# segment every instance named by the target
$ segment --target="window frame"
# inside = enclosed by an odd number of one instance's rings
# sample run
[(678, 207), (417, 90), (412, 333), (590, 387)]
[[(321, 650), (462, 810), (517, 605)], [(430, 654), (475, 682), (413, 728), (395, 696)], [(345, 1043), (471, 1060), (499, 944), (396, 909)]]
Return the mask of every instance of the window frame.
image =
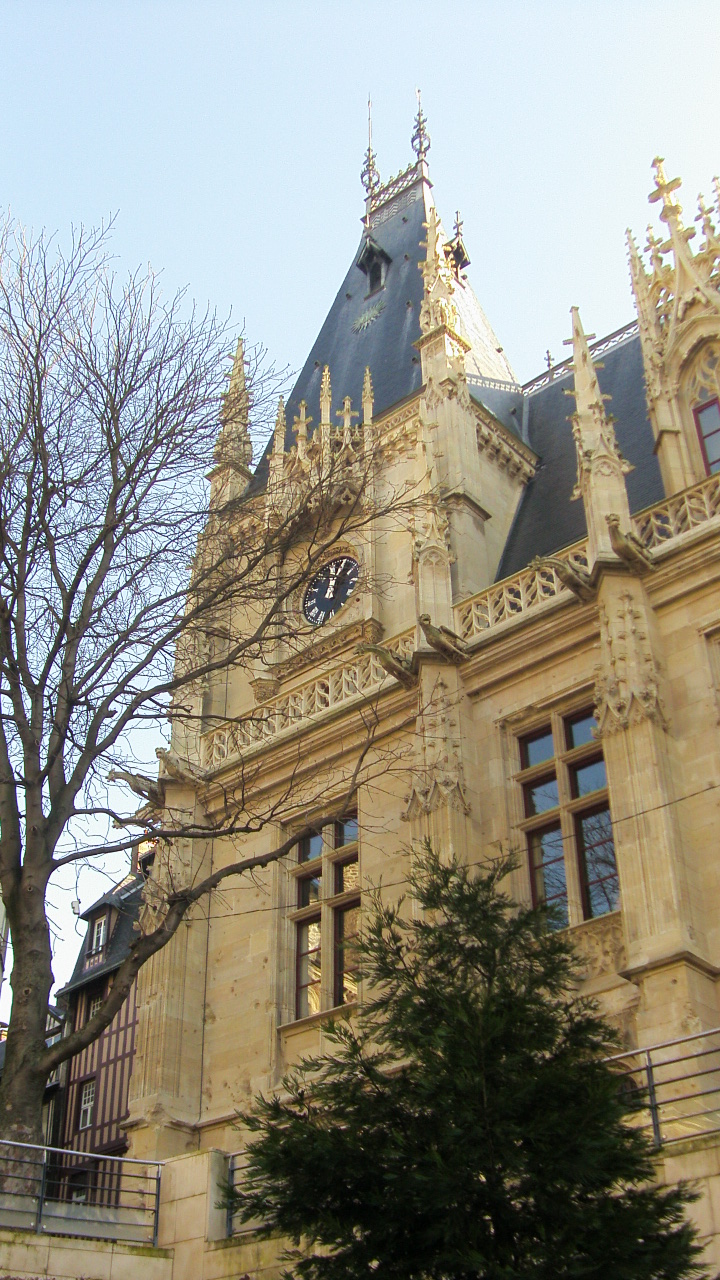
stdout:
[[(93, 1123), (97, 1093), (97, 1081), (95, 1076), (92, 1076), (78, 1083), (78, 1132), (84, 1132), (93, 1127)], [(88, 1104), (85, 1100), (85, 1091), (92, 1086), (92, 1096)], [(83, 1123), (83, 1113), (87, 1114), (87, 1123)]]
[[(107, 911), (95, 917), (91, 923), (91, 929), (90, 946), (88, 950), (88, 955), (96, 956), (102, 952), (107, 944), (108, 920)], [(99, 943), (95, 940), (99, 929), (101, 933), (101, 938)]]
[[(720, 417), (720, 397), (714, 396), (708, 400), (692, 406), (692, 413), (699, 443), (703, 462), (707, 476), (720, 473), (720, 460), (715, 464), (710, 463), (707, 450), (705, 435), (702, 428), (699, 415), (711, 406), (716, 404)], [(717, 432), (709, 432), (710, 435), (720, 434), (720, 424)], [(715, 470), (711, 469), (715, 465)]]
[[(356, 1001), (338, 1002), (338, 954), (337, 939), (338, 919), (353, 907), (360, 906), (362, 893), (358, 876), (358, 884), (337, 893), (337, 868), (355, 862), (360, 865), (359, 828), (351, 841), (339, 843), (341, 825), (352, 820), (357, 821), (357, 811), (351, 811), (339, 822), (318, 822), (318, 830), (322, 835), (321, 851), (314, 859), (300, 861), (300, 841), (297, 846), (297, 859), (288, 870), (290, 900), (288, 914), (293, 936), (294, 963), (292, 967), (294, 986), (289, 1003), (293, 1023), (315, 1017), (337, 1008), (353, 1005)], [(303, 1011), (300, 981), (301, 953), (300, 949), (301, 927), (320, 919), (320, 976), (319, 1009), (313, 1012)], [(320, 898), (306, 905), (300, 905), (301, 883), (312, 878), (320, 878)]]
[[(522, 834), (525, 848), (524, 858), (529, 878), (531, 899), (535, 906), (540, 904), (535, 858), (531, 842), (531, 835), (556, 827), (560, 829), (564, 854), (568, 926), (572, 927), (597, 917), (591, 915), (585, 857), (579, 833), (578, 818), (607, 809), (613, 822), (606, 771), (604, 786), (581, 795), (573, 795), (573, 779), (578, 768), (602, 759), (606, 767), (601, 741), (592, 740), (575, 747), (569, 745), (571, 725), (594, 713), (586, 700), (547, 711), (515, 733), (515, 750), (516, 768), (513, 778), (519, 798), (517, 827)], [(528, 812), (528, 789), (551, 777), (557, 780), (558, 804), (535, 813)], [(526, 742), (550, 730), (554, 754), (531, 766), (523, 767), (527, 756)]]

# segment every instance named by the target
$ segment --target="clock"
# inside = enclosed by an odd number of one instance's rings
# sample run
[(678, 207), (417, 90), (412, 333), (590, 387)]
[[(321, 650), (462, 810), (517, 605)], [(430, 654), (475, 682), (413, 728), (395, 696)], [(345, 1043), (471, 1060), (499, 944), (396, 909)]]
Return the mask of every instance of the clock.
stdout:
[(313, 578), (305, 594), (303, 602), (303, 611), (308, 622), (315, 626), (322, 625), (334, 616), (345, 603), (357, 586), (359, 574), (359, 566), (356, 560), (347, 556), (343, 556), (326, 563)]

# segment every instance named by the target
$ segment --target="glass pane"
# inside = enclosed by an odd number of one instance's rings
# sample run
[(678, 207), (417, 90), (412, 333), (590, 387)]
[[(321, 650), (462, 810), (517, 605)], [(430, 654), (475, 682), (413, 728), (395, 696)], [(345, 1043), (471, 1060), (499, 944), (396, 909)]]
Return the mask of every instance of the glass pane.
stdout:
[(321, 879), (320, 875), (302, 878), (298, 883), (298, 906), (303, 907), (308, 906), (318, 901), (320, 897)]
[(298, 861), (301, 862), (311, 861), (321, 856), (322, 852), (322, 833), (318, 831), (302, 839), (298, 844)]
[(572, 791), (573, 797), (580, 797), (599, 789), (603, 788), (607, 785), (605, 763), (601, 758), (575, 767), (571, 771)]
[(321, 946), (321, 937), (320, 922), (319, 918), (312, 921), (303, 922), (297, 926), (298, 953), (297, 962), (297, 987), (296, 1016), (300, 1018), (320, 1011)]
[(606, 808), (592, 814), (580, 816), (577, 821), (578, 842), (583, 864), (587, 897), (586, 909), (588, 917), (595, 917), (616, 909), (619, 903), (619, 881), (616, 866), (612, 825), (609, 810)]
[(555, 909), (552, 928), (564, 928), (568, 923), (567, 893), (563, 841), (559, 825), (540, 832), (534, 832), (529, 837), (532, 873), (534, 882), (535, 900), (539, 903), (544, 902)]
[(592, 712), (588, 712), (566, 721), (566, 741), (569, 750), (595, 741), (593, 731), (597, 726), (596, 718)]
[(357, 999), (358, 986), (357, 979), (357, 957), (353, 947), (353, 941), (358, 935), (360, 924), (360, 908), (358, 903), (351, 907), (336, 911), (335, 920), (336, 953), (335, 958), (335, 1005), (344, 1004)]
[(554, 750), (552, 733), (550, 729), (544, 729), (520, 739), (521, 758), (522, 768), (528, 768), (553, 758)]
[(557, 778), (551, 776), (536, 782), (526, 784), (523, 789), (525, 797), (525, 806), (526, 816), (531, 816), (556, 807), (559, 802)]
[(340, 893), (357, 888), (359, 884), (359, 868), (358, 859), (355, 858), (350, 861), (336, 865), (335, 872), (335, 892)]
[(704, 436), (720, 429), (720, 408), (717, 401), (714, 401), (697, 411), (697, 418)]
[(720, 460), (720, 432), (716, 432), (705, 437), (705, 444), (708, 460), (711, 464), (716, 463)]
[(337, 823), (335, 833), (335, 847), (338, 848), (358, 840), (358, 821), (356, 816), (351, 816)]

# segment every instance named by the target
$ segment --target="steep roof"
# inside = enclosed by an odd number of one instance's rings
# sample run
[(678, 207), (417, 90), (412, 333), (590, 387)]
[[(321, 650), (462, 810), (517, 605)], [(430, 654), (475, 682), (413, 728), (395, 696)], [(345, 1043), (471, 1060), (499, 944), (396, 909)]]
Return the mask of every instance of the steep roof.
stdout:
[(82, 915), (87, 921), (104, 906), (113, 908), (118, 912), (106, 948), (106, 953), (102, 961), (86, 969), (85, 964), (91, 939), (91, 931), (89, 927), (83, 940), (70, 981), (55, 997), (62, 998), (118, 968), (127, 955), (135, 934), (133, 927), (138, 917), (141, 904), (141, 896), (145, 878), (141, 873), (131, 873), (120, 883), (100, 898)]
[[(582, 502), (571, 497), (577, 476), (576, 448), (569, 419), (574, 410), (574, 401), (565, 394), (574, 385), (570, 368), (529, 382), (522, 390), (525, 427), (522, 436), (539, 456), (539, 465), (523, 496), (496, 575), (499, 580), (524, 568), (535, 556), (549, 554), (588, 535)], [(629, 325), (608, 348), (608, 339), (593, 345), (592, 353), (602, 352), (602, 364), (596, 364), (601, 392), (610, 397), (606, 408), (615, 420), (614, 428), (621, 453), (634, 468), (626, 477), (631, 513), (663, 499), (664, 492), (646, 405), (642, 355), (636, 328)]]
[[(345, 277), (286, 404), (286, 450), (295, 444), (292, 424), (304, 399), (315, 427), (319, 420), (321, 378), (325, 365), (329, 366), (332, 389), (332, 420), (346, 395), (351, 397), (354, 409), (360, 409), (365, 368), (369, 366), (373, 384), (375, 417), (420, 390), (422, 384), (420, 355), (414, 345), (421, 335), (419, 319), (424, 287), (419, 265), (424, 256), (425, 224), (432, 199), (431, 188), (423, 165), (415, 164), (373, 196), (373, 206)], [(468, 281), (460, 277), (455, 292), (460, 332), (473, 345), (467, 361), (468, 375), (501, 380), (511, 386), (515, 383), (513, 372)], [(368, 277), (361, 267), (368, 244), (384, 261), (383, 286), (369, 293)], [(257, 468), (252, 486), (256, 488), (265, 482), (270, 445)]]

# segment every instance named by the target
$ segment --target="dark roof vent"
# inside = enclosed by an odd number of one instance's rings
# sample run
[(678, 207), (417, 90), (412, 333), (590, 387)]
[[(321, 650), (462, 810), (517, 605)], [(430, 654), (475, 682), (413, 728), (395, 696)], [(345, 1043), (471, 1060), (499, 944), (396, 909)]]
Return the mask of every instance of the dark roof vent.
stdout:
[(365, 239), (362, 250), (358, 259), (356, 265), (366, 276), (368, 283), (368, 296), (384, 287), (388, 268), (391, 262), (389, 255), (368, 235)]
[(461, 278), (459, 273), (471, 263), (462, 238), (462, 222), (457, 211), (453, 239), (446, 244), (445, 249), (446, 256), (457, 279)]

